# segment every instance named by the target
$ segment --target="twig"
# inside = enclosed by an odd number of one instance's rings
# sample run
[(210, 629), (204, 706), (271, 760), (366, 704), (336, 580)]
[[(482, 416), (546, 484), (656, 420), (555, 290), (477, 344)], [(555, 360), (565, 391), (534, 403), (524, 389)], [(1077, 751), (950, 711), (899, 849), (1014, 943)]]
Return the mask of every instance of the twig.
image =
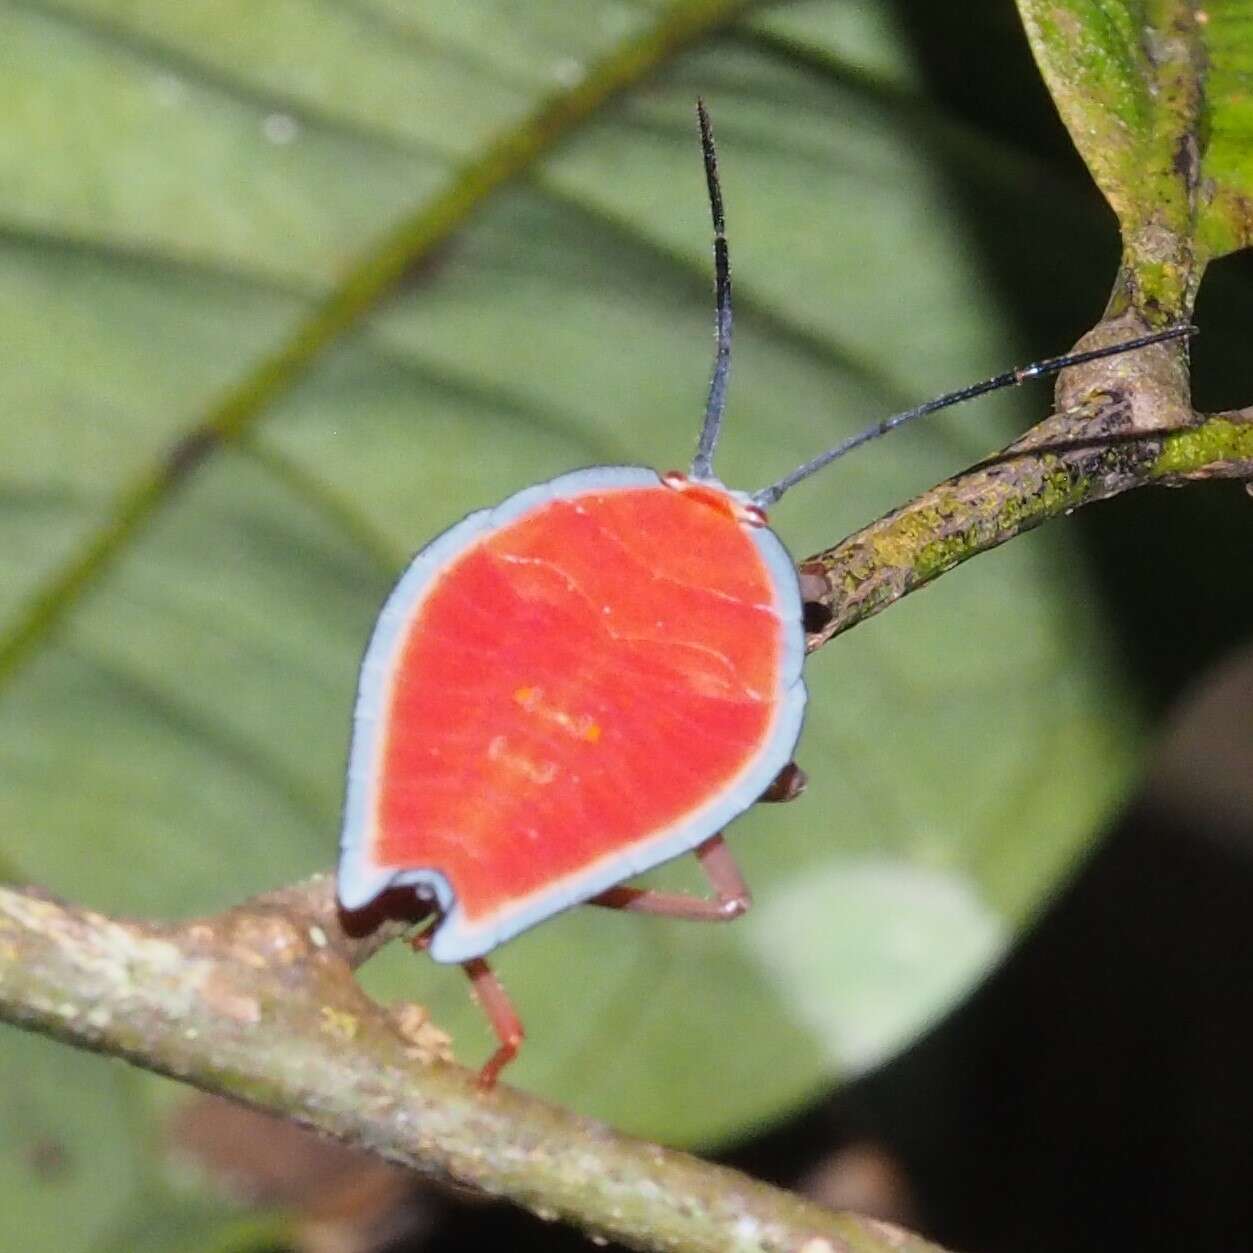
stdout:
[[(1201, 416), (1189, 407), (1181, 348), (1163, 346), (1065, 373), (1058, 384), (1059, 410), (1008, 448), (939, 485), (830, 548), (801, 561), (802, 587), (809, 609), (810, 651), (965, 561), (1049, 520), (1139, 487), (1226, 478), (1253, 481), (1253, 408)], [(1102, 324), (1099, 339), (1106, 342), (1144, 325), (1128, 318)]]
[(722, 1167), (628, 1137), (503, 1085), (484, 1095), (469, 1070), (431, 1061), (393, 1018), (359, 992), (350, 965), (365, 959), (375, 943), (348, 936), (339, 928), (329, 876), (320, 876), (209, 919), (170, 928), (126, 922), (65, 905), (33, 891), (0, 888), (0, 1017), (285, 1116), (432, 1176), (454, 1180), (638, 1248), (705, 1253), (924, 1253), (937, 1247), (887, 1224), (831, 1211)]

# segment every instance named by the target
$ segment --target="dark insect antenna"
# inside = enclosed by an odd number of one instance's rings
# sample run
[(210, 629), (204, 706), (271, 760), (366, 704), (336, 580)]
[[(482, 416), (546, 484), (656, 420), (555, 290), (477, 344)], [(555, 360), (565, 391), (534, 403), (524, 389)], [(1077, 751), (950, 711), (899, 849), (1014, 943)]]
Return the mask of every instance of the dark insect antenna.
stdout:
[[(994, 391), (1053, 375), (1070, 367), (1197, 334), (1197, 328), (1189, 324), (1179, 324), (1115, 344), (1038, 361), (957, 390), (888, 417), (843, 440), (769, 486), (754, 493), (751, 500), (763, 509), (773, 504), (792, 487), (858, 447), (916, 419)], [(733, 328), (730, 265), (716, 151), (710, 118), (703, 100), (697, 99), (697, 110), (701, 144), (714, 232), (716, 319), (716, 351), (703, 424), (690, 471), (694, 480), (713, 478), (713, 461), (725, 409)]]
[(716, 319), (716, 351), (704, 419), (690, 473), (694, 479), (710, 479), (713, 475), (712, 464), (724, 413), (729, 372), (733, 322), (732, 315), (730, 266), (716, 152), (710, 119), (703, 100), (697, 100), (697, 109), (703, 157), (714, 232)]
[(1195, 335), (1198, 328), (1187, 324), (1177, 324), (1162, 330), (1115, 344), (1043, 360), (1003, 373), (983, 381), (946, 394), (905, 411), (890, 416), (845, 439), (769, 486), (753, 494), (753, 502), (764, 508), (773, 504), (789, 489), (854, 449), (916, 419), (996, 390), (1017, 385), (1032, 379), (1050, 376), (1073, 366), (1132, 351), (1154, 344)]

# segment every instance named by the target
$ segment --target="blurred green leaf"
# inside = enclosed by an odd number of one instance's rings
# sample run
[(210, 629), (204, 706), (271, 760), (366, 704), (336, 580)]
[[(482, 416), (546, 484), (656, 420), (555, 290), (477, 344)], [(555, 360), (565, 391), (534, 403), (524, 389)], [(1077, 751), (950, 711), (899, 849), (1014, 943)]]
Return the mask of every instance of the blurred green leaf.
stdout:
[(1018, 0), (1035, 57), (1073, 139), (1120, 220), (1129, 265), (1143, 304), (1158, 305), (1173, 317), (1189, 308), (1206, 261), (1247, 246), (1253, 238), (1253, 45), (1248, 38), (1253, 12), (1251, 0), (1216, 0), (1201, 7), (1183, 0)]
[[(10, 1245), (20, 1237), (22, 1248), (76, 1253), (98, 1247), (121, 1218), (143, 1182), (142, 1146), (136, 1141), (134, 1079), (119, 1063), (107, 1063), (3, 1026), (0, 1031), (5, 1081), (0, 1087), (0, 1199), (4, 1214), (0, 1228)], [(98, 1151), (102, 1138), (112, 1146), (108, 1154)]]
[[(235, 1214), (234, 1204), (191, 1183), (180, 1184), (157, 1168), (163, 1149), (155, 1134), (151, 1079), (118, 1062), (75, 1051), (5, 1025), (0, 1026), (0, 1053), (5, 1081), (0, 1087), (0, 1232), (7, 1248), (72, 1253), (242, 1253), (264, 1247), (254, 1221)], [(272, 1245), (278, 1228), (271, 1220), (267, 1234)]]
[[(951, 207), (942, 166), (919, 144), (904, 100), (918, 88), (894, 27), (876, 7), (810, 3), (775, 9), (672, 58), (525, 166), (526, 180), (495, 189), (361, 326), (269, 398), (247, 440), (211, 451), (194, 475), (169, 480), (116, 562), (12, 673), (0, 704), (0, 851), (8, 873), (107, 909), (162, 916), (215, 909), (333, 862), (355, 669), (376, 609), (408, 553), (463, 514), (539, 479), (586, 462), (686, 463), (695, 438), (710, 355), (709, 226), (691, 104), (705, 95), (718, 132), (739, 300), (734, 378), (720, 470), (728, 483), (753, 488), (884, 412), (1022, 359)], [(551, 94), (583, 90), (595, 67), (675, 12), (640, 3), (424, 5), (378, 0), (173, 6), (149, 0), (0, 5), (0, 337), (20, 366), (0, 375), (0, 594), (5, 622), (21, 623), (66, 566), (114, 541), (118, 491), (148, 476), (227, 392), (247, 393), (254, 367), (361, 275), (375, 241), (431, 204), (511, 128), (525, 128)], [(1137, 723), (1070, 536), (1056, 528), (967, 566), (811, 660), (812, 709), (799, 757), (813, 779), (803, 801), (753, 812), (732, 832), (761, 914), (726, 930), (574, 910), (504, 948), (498, 964), (531, 1032), (510, 1080), (630, 1129), (675, 1141), (708, 1141), (742, 1132), (906, 1043), (977, 977), (1042, 900), (1121, 793)], [(989, 449), (1029, 421), (1030, 402), (1021, 396), (888, 442), (783, 501), (774, 523), (798, 556), (833, 540)], [(490, 1045), (459, 973), (389, 951), (365, 975), (375, 991), (427, 1001), (471, 1065)], [(97, 1153), (116, 1156), (130, 1129), (105, 1134)], [(681, 865), (660, 877), (695, 885)]]

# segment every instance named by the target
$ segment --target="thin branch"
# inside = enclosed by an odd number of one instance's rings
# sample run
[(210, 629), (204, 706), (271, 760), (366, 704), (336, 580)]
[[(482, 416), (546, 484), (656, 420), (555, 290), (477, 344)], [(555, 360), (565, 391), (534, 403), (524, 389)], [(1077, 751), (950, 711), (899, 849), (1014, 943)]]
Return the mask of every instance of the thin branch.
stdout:
[(637, 1248), (705, 1253), (924, 1253), (937, 1247), (885, 1223), (831, 1211), (722, 1167), (637, 1140), (502, 1085), (488, 1095), (478, 1089), (473, 1072), (432, 1059), (420, 1035), (363, 996), (350, 973), (378, 944), (346, 935), (339, 925), (329, 876), (321, 876), (208, 919), (170, 928), (122, 921), (59, 903), (32, 890), (0, 889), (0, 1018), (280, 1114), (432, 1176), (468, 1185)]
[[(1188, 406), (1182, 349), (1159, 347), (1065, 373), (1057, 388), (1060, 409), (1015, 443), (800, 564), (802, 588), (808, 607), (810, 652), (965, 561), (1047, 521), (1139, 487), (1223, 478), (1253, 481), (1253, 408), (1201, 416)], [(1136, 324), (1123, 319), (1102, 324), (1099, 338), (1107, 342)]]

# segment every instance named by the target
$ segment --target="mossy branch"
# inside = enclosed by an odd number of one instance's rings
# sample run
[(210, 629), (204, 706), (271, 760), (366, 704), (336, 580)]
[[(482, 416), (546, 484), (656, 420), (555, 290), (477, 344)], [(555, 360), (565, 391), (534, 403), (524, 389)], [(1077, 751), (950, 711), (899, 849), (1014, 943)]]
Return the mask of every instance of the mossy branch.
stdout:
[[(1189, 404), (1184, 347), (1162, 345), (1065, 372), (1058, 383), (1058, 411), (1011, 445), (829, 548), (801, 562), (802, 588), (810, 610), (810, 651), (966, 560), (1049, 520), (1142, 486), (1177, 486), (1185, 481), (1225, 478), (1253, 481), (1253, 408), (1205, 416), (1195, 413)], [(1145, 325), (1129, 314), (1103, 323), (1078, 346), (1094, 347), (1143, 332)]]

